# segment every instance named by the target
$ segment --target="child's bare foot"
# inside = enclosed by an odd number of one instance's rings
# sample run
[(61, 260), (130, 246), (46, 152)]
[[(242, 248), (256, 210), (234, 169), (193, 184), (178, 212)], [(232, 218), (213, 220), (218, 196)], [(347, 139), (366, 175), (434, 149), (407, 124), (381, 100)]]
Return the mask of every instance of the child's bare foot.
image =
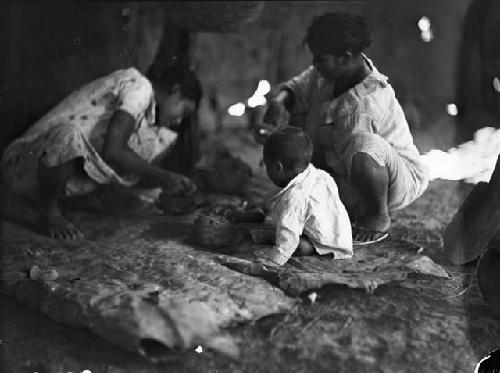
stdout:
[(61, 214), (49, 216), (40, 220), (40, 227), (44, 233), (46, 233), (51, 237), (57, 239), (79, 240), (84, 238), (83, 232), (72, 223), (67, 220)]

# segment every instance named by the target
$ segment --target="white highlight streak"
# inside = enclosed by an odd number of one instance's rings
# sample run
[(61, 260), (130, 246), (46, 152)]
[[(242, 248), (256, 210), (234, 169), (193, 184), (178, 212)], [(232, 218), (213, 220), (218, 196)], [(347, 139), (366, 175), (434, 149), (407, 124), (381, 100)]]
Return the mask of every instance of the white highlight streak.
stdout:
[(426, 30), (421, 32), (421, 39), (425, 42), (427, 43), (433, 40), (434, 37), (433, 34), (432, 30)]
[(256, 89), (255, 95), (261, 95), (263, 96), (270, 92), (271, 88), (270, 83), (266, 80), (260, 80), (258, 84), (257, 91)]
[(496, 92), (500, 93), (500, 79), (498, 77), (494, 77), (493, 82), (493, 87)]
[(446, 152), (439, 150), (432, 150), (420, 157), (429, 170), (431, 179), (463, 180), (469, 183), (488, 182), (490, 179), (496, 164), (500, 151), (500, 130), (492, 127), (485, 127), (474, 133), (474, 139), (449, 150)]

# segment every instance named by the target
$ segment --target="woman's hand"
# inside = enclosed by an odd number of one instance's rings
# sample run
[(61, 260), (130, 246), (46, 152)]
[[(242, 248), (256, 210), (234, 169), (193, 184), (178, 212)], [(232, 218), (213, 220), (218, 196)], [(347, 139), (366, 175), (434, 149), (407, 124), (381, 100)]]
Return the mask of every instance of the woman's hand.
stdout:
[(163, 194), (169, 196), (187, 196), (191, 195), (195, 193), (197, 189), (196, 184), (189, 178), (179, 174), (171, 172), (165, 171), (158, 176), (158, 180), (163, 190)]
[(293, 105), (294, 97), (292, 92), (287, 90), (282, 90), (275, 96), (270, 99), (269, 100), (267, 109), (262, 122), (254, 126), (254, 137), (256, 141), (261, 144), (264, 144), (267, 139), (272, 133), (278, 129), (288, 125), (290, 117), (289, 110)]
[(287, 99), (288, 93), (287, 91), (281, 91), (277, 96), (270, 99), (266, 112), (263, 119), (265, 124), (271, 125), (275, 127), (281, 127), (287, 125), (289, 121), (289, 113), (286, 107), (285, 103)]

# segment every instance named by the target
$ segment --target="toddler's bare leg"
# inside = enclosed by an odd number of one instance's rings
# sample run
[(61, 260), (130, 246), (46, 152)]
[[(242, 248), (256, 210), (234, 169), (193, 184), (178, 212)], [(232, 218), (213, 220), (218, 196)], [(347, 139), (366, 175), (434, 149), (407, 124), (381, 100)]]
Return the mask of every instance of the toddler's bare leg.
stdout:
[(250, 231), (251, 237), (252, 237), (252, 241), (257, 244), (268, 245), (274, 245), (276, 241), (276, 235), (274, 230), (266, 229), (255, 229)]
[(41, 225), (41, 229), (54, 238), (65, 239), (79, 239), (83, 238), (83, 233), (70, 222), (65, 219), (60, 210), (59, 205), (60, 200), (64, 195), (66, 184), (70, 178), (74, 175), (79, 163), (74, 159), (58, 166), (49, 168), (45, 166), (40, 162), (39, 164), (37, 176), (39, 186), (40, 208), (39, 224)]
[(298, 247), (294, 254), (297, 256), (307, 256), (312, 255), (316, 252), (315, 251), (314, 247), (310, 241), (307, 237), (308, 236), (301, 236), (300, 239)]

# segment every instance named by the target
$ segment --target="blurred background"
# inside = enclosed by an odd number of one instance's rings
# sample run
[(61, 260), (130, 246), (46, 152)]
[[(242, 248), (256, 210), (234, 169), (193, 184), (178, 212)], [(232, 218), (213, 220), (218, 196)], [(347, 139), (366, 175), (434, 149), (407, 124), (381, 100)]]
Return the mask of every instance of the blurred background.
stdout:
[(372, 0), (368, 1), (284, 1), (262, 2), (248, 1), (214, 2), (9, 2), (0, 4), (0, 38), (3, 49), (0, 65), (0, 150), (73, 90), (93, 79), (119, 68), (135, 66), (143, 73), (155, 59), (166, 61), (174, 55), (182, 59), (197, 71), (205, 92), (197, 123), (202, 136), (223, 128), (246, 126), (251, 121), (252, 109), (242, 113), (242, 107), (228, 115), (229, 106), (246, 101), (256, 90), (261, 79), (269, 82), (272, 89), (280, 82), (298, 73), (311, 63), (311, 56), (303, 41), (306, 29), (314, 16), (329, 11), (347, 11), (367, 16), (371, 24), (374, 42), (366, 52), (382, 73), (388, 76), (402, 105), (421, 153), (434, 148), (444, 149), (470, 138), (477, 129), (485, 126), (500, 127), (500, 0)]

